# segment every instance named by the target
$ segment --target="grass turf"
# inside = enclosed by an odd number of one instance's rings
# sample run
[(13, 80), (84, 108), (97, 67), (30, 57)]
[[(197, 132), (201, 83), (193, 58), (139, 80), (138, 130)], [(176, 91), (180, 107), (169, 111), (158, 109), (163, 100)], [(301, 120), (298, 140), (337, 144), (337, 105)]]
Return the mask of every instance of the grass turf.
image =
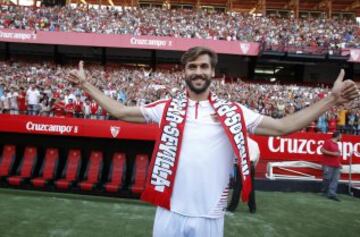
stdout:
[[(110, 237), (114, 236), (135, 237), (151, 236), (152, 227), (155, 208), (135, 200), (87, 196), (82, 195), (51, 193), (6, 189), (0, 189), (0, 237)], [(293, 237), (302, 236), (316, 237), (324, 236), (345, 237), (359, 236), (360, 230), (360, 204), (359, 199), (343, 195), (338, 195), (343, 200), (339, 203), (325, 198), (317, 194), (305, 193), (257, 192), (257, 202), (258, 210), (256, 214), (250, 214), (246, 206), (241, 204), (234, 214), (226, 215), (225, 224), (225, 237), (245, 236), (250, 237), (257, 236), (266, 237), (289, 236)]]

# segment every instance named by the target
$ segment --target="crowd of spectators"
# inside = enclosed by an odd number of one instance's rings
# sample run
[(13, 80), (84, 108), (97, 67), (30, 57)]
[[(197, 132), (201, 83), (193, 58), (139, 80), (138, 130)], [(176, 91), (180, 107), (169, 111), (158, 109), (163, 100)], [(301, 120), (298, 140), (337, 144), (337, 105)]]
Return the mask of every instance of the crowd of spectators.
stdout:
[(342, 48), (360, 48), (359, 26), (354, 19), (331, 19), (310, 17), (297, 19), (292, 17), (274, 16), (254, 16), (246, 13), (226, 12), (220, 12), (204, 10), (152, 8), (120, 8), (106, 7), (98, 9), (84, 5), (72, 6), (68, 5), (63, 7), (44, 7), (38, 8), (18, 6), (0, 6), (0, 28), (33, 30), (38, 31), (86, 32), (88, 33), (146, 35), (219, 40), (261, 42), (267, 50), (286, 50), (294, 47), (298, 48), (327, 50), (332, 51)]
[[(0, 113), (21, 114), (61, 117), (73, 117), (95, 119), (111, 119), (105, 110), (104, 110), (83, 91), (71, 85), (65, 78), (75, 66), (61, 66), (49, 63), (0, 62)], [(183, 72), (176, 67), (153, 71), (147, 68), (130, 66), (111, 66), (87, 65), (87, 74), (91, 81), (95, 85), (107, 95), (126, 105), (143, 105), (159, 99), (169, 98), (184, 90)], [(278, 118), (302, 109), (320, 99), (328, 93), (329, 89), (323, 86), (313, 87), (294, 85), (264, 84), (249, 83), (236, 77), (232, 83), (225, 83), (225, 76), (219, 76), (212, 84), (212, 90), (221, 97), (239, 102), (244, 105), (263, 114)], [(354, 134), (360, 134), (360, 108), (356, 106), (357, 101), (342, 107), (334, 108), (322, 116), (309, 127), (307, 131), (328, 132), (338, 129), (345, 133)]]

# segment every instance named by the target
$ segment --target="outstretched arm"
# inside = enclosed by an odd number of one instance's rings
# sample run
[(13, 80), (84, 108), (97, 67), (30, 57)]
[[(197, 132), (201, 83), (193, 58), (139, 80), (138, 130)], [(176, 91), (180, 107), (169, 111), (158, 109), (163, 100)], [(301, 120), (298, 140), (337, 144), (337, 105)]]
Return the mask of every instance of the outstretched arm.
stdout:
[(350, 80), (343, 81), (345, 73), (342, 68), (335, 82), (330, 95), (310, 106), (293, 114), (287, 116), (281, 119), (276, 119), (266, 116), (264, 118), (255, 131), (255, 134), (275, 136), (288, 134), (304, 128), (333, 106), (343, 104), (360, 97), (360, 93), (359, 90), (354, 82)]
[(104, 93), (87, 81), (83, 65), (83, 61), (80, 61), (78, 69), (70, 72), (68, 79), (69, 81), (83, 89), (86, 92), (94, 99), (95, 99), (97, 103), (109, 113), (113, 116), (121, 120), (131, 122), (135, 122), (144, 123), (145, 120), (141, 112), (140, 107), (131, 107), (125, 106), (117, 101), (105, 95)]

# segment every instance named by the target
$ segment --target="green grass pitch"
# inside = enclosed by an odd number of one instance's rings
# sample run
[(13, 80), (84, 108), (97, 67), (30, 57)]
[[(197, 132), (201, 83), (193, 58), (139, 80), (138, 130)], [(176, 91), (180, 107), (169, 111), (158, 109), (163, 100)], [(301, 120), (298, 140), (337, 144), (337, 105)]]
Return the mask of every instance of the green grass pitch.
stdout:
[[(135, 200), (89, 196), (83, 195), (53, 193), (7, 189), (0, 189), (0, 237), (116, 237), (136, 237), (151, 236), (155, 208)], [(323, 197), (319, 194), (311, 193), (297, 193), (263, 192), (256, 192), (258, 210), (256, 214), (249, 214), (247, 206), (241, 204), (235, 213), (226, 215), (225, 224), (225, 237), (252, 237), (256, 236), (263, 237), (315, 237), (319, 236), (330, 237), (345, 237), (360, 236), (360, 199), (344, 195), (339, 195), (342, 201), (338, 203)]]

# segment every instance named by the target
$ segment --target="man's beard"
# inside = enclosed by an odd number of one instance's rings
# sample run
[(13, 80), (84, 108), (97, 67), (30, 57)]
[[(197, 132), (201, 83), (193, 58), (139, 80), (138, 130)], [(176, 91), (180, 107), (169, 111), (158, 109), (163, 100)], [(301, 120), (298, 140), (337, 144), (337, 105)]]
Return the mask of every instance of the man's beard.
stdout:
[[(209, 87), (211, 83), (211, 77), (203, 76), (192, 76), (194, 77), (189, 77), (185, 79), (186, 84), (189, 88), (190, 90), (196, 94), (200, 94), (206, 91)], [(197, 80), (199, 79), (204, 80), (205, 82), (203, 86), (199, 88), (194, 86), (193, 81)]]

